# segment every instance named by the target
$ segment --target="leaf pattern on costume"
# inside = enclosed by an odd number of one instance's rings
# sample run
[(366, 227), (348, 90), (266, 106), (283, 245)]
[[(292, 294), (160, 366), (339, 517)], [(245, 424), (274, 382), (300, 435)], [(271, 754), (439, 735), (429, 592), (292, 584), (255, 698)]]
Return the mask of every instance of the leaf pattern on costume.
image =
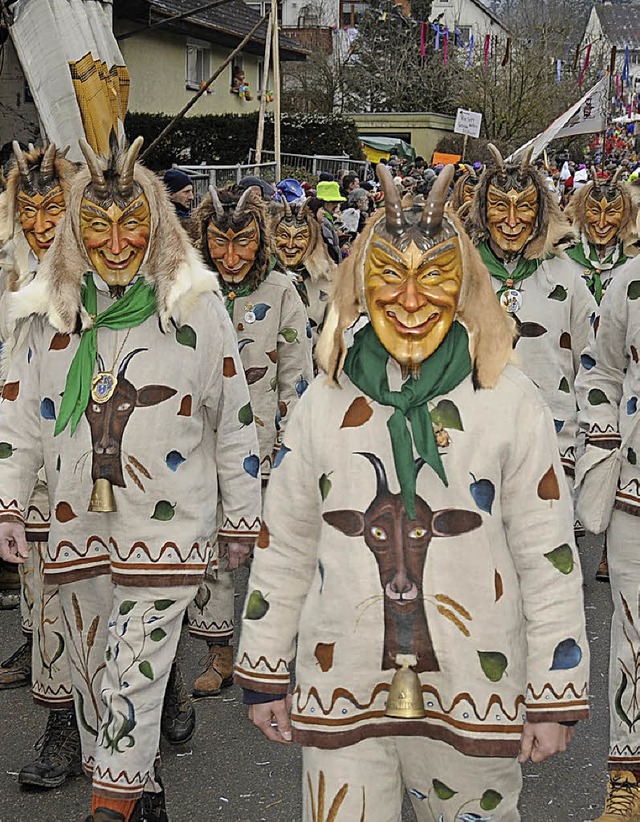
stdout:
[(254, 384), (263, 378), (267, 372), (268, 368), (267, 365), (263, 367), (255, 367), (249, 368), (245, 370), (245, 377), (248, 385)]
[(567, 298), (567, 290), (562, 285), (558, 284), (548, 296), (548, 299), (559, 301), (565, 301)]
[(434, 778), (432, 781), (432, 785), (435, 792), (438, 798), (442, 801), (446, 801), (459, 793), (452, 789), (447, 785), (443, 782), (439, 780)]
[(280, 330), (280, 334), (284, 339), (288, 343), (299, 342), (298, 337), (299, 337), (298, 330), (294, 328), (290, 327), (286, 327)]
[(295, 388), (298, 398), (302, 397), (303, 393), (305, 392), (309, 385), (308, 381), (301, 375), (299, 379), (296, 381)]
[(329, 472), (329, 474), (323, 473), (319, 479), (319, 488), (322, 500), (325, 501), (332, 488), (332, 483), (329, 477), (334, 472)]
[(630, 346), (630, 351), (632, 358), (635, 363), (638, 363), (640, 358), (639, 357), (637, 348), (633, 345)]
[(550, 466), (546, 473), (544, 474), (537, 487), (537, 494), (540, 499), (545, 500), (560, 500), (560, 490), (558, 480), (553, 466)]
[(270, 533), (267, 524), (263, 521), (261, 524), (260, 530), (256, 542), (256, 546), (261, 549), (265, 549), (269, 547), (270, 543)]
[(505, 673), (508, 666), (508, 662), (507, 658), (502, 652), (496, 651), (477, 651), (478, 656), (483, 673), (491, 682), (496, 682), (500, 681)]
[(525, 322), (519, 322), (517, 326), (519, 335), (522, 338), (537, 338), (547, 333), (548, 329), (536, 322), (527, 321)]
[(333, 663), (335, 643), (318, 643), (315, 648), (314, 655), (319, 665), (322, 672), (325, 673), (329, 671), (333, 667)]
[(6, 459), (12, 456), (15, 450), (11, 444), (7, 442), (0, 442), (0, 459)]
[(156, 642), (160, 641), (166, 637), (166, 632), (163, 628), (159, 627), (151, 631), (149, 637), (152, 641)]
[(245, 615), (245, 619), (257, 620), (261, 619), (265, 616), (269, 609), (270, 605), (263, 595), (261, 591), (256, 589), (252, 591), (247, 600)]
[(69, 334), (63, 333), (56, 333), (52, 338), (49, 345), (49, 351), (58, 351), (66, 349), (70, 343), (71, 338)]
[(254, 340), (248, 339), (243, 339), (238, 341), (238, 348), (239, 352), (242, 352), (243, 348), (250, 344), (251, 344), (255, 341)]
[(55, 408), (53, 400), (50, 398), (42, 398), (40, 409), (42, 418), (48, 420), (55, 420), (56, 418)]
[(627, 292), (627, 298), (632, 301), (640, 298), (640, 281), (633, 281), (628, 285)]
[(167, 466), (170, 470), (174, 472), (186, 461), (184, 457), (180, 452), (176, 450), (172, 450), (166, 455), (165, 460)]
[(266, 315), (271, 308), (271, 306), (265, 303), (259, 303), (253, 307), (252, 311), (257, 321), (263, 321)]
[(172, 520), (175, 514), (176, 504), (173, 504), (166, 500), (159, 500), (156, 504), (151, 518), (160, 521), (166, 522)]
[(477, 480), (473, 474), (470, 475), (473, 481), (469, 487), (470, 492), (478, 508), (488, 514), (492, 514), (492, 507), (495, 497), (495, 485), (488, 479), (481, 479)]
[(254, 418), (253, 413), (250, 402), (243, 406), (242, 406), (238, 412), (238, 420), (242, 426), (247, 426), (252, 423)]
[(561, 334), (559, 344), (561, 349), (570, 350), (572, 345), (572, 341), (570, 333), (565, 331)]
[(183, 416), (190, 417), (192, 412), (192, 395), (185, 395), (181, 401), (179, 410), (177, 414), (179, 416)]
[(496, 568), (494, 575), (495, 602), (497, 602), (503, 597), (504, 589), (502, 577)]
[(627, 459), (630, 464), (635, 465), (637, 464), (637, 455), (634, 449), (630, 447), (629, 447), (627, 451)]
[(179, 327), (176, 332), (176, 339), (179, 344), (189, 347), (195, 350), (197, 343), (197, 336), (195, 330), (190, 326), (185, 324)]
[(588, 354), (582, 354), (580, 358), (580, 362), (584, 369), (588, 371), (592, 369), (596, 365), (596, 361), (593, 357)]
[(442, 400), (429, 412), (433, 423), (447, 429), (463, 431), (464, 429), (459, 410), (455, 403), (447, 399)]
[(340, 429), (345, 428), (358, 427), (363, 425), (373, 416), (373, 411), (367, 399), (363, 396), (359, 396), (354, 399), (345, 413), (341, 424)]
[(557, 570), (566, 575), (572, 572), (574, 564), (573, 552), (569, 544), (564, 544), (559, 546), (551, 551), (544, 554), (545, 557)]
[(20, 383), (18, 380), (13, 382), (7, 383), (6, 382), (2, 390), (2, 399), (10, 401), (15, 401), (19, 395)]
[(498, 791), (491, 789), (486, 789), (480, 800), (480, 806), (483, 811), (491, 811), (496, 809), (503, 800), (503, 796)]
[(627, 401), (626, 411), (628, 415), (632, 415), (636, 413), (637, 409), (638, 398), (634, 396)]
[(580, 647), (574, 639), (568, 638), (559, 643), (556, 647), (554, 651), (552, 664), (550, 670), (568, 670), (577, 667), (580, 663), (582, 659), (582, 651)]
[(609, 399), (602, 389), (594, 388), (589, 390), (587, 397), (587, 400), (590, 405), (595, 406), (603, 404), (609, 404)]
[(77, 516), (69, 503), (65, 501), (61, 501), (56, 505), (55, 512), (56, 520), (62, 523), (66, 523), (78, 517)]
[(223, 357), (223, 376), (229, 378), (234, 377), (237, 373), (234, 357)]
[(285, 457), (291, 450), (285, 445), (281, 445), (277, 452), (273, 461), (272, 468), (277, 468), (282, 462)]
[(251, 454), (244, 458), (243, 463), (243, 470), (248, 474), (254, 478), (257, 478), (259, 473), (260, 467), (260, 460), (258, 456), (254, 454)]
[(268, 352), (266, 352), (266, 356), (270, 359), (273, 364), (277, 363), (278, 355), (277, 349), (275, 349)]
[(560, 433), (564, 427), (565, 423), (563, 420), (558, 420), (554, 419), (554, 425), (556, 433)]
[(138, 668), (140, 672), (149, 680), (154, 680), (154, 674), (153, 669), (151, 665), (147, 660), (144, 660), (139, 663)]
[(570, 393), (570, 389), (568, 381), (566, 377), (562, 377), (562, 378), (558, 387), (558, 390), (564, 393)]

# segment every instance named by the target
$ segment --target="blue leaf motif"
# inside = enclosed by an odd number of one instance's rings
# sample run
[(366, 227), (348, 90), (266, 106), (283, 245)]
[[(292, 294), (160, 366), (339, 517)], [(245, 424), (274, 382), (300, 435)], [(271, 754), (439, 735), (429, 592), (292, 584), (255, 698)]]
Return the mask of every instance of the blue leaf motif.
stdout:
[(475, 476), (471, 474), (473, 481), (469, 488), (471, 494), (478, 508), (490, 514), (492, 513), (492, 507), (495, 497), (495, 488), (492, 482), (488, 479), (484, 479), (476, 480)]
[(596, 364), (596, 360), (588, 354), (582, 354), (580, 358), (581, 363), (585, 370), (591, 370)]
[(306, 327), (306, 336), (310, 339), (312, 339), (312, 329), (310, 321), (308, 321)]
[(559, 643), (556, 647), (553, 656), (552, 664), (550, 670), (566, 670), (574, 668), (578, 666), (582, 659), (582, 651), (580, 647), (573, 638), (568, 638)]
[(298, 397), (301, 397), (308, 387), (309, 384), (307, 380), (301, 376), (299, 380), (295, 383), (295, 389)]
[(267, 304), (263, 303), (259, 303), (253, 307), (253, 312), (258, 322), (264, 319), (267, 313), (271, 308), (271, 306)]
[(273, 468), (277, 468), (282, 462), (284, 458), (291, 450), (286, 445), (282, 445), (278, 451), (273, 462)]
[(556, 433), (560, 433), (564, 426), (565, 422), (561, 420), (554, 419), (554, 425)]
[(631, 415), (635, 414), (637, 410), (637, 406), (638, 398), (634, 396), (628, 400), (627, 405), (627, 415)]
[(176, 450), (173, 450), (167, 454), (165, 459), (167, 466), (171, 471), (175, 472), (185, 460), (181, 453)]
[(55, 406), (52, 399), (48, 398), (44, 398), (41, 402), (41, 415), (44, 419), (51, 420), (56, 420)]
[(28, 364), (30, 364), (32, 359), (33, 353), (32, 349), (30, 348), (28, 349), (27, 360)]
[(259, 456), (252, 454), (243, 459), (243, 468), (246, 473), (255, 478), (257, 478), (259, 471), (260, 463)]

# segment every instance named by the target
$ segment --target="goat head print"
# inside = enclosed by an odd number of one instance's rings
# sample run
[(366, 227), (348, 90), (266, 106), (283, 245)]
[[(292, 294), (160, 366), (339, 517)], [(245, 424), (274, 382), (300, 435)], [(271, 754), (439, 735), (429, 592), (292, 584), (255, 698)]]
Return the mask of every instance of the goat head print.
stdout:
[[(353, 510), (337, 510), (324, 513), (323, 518), (330, 525), (349, 537), (362, 537), (375, 558), (384, 595), (384, 631), (382, 669), (397, 668), (396, 658), (398, 654), (413, 654), (417, 659), (416, 672), (440, 670), (433, 646), (424, 605), (423, 578), (428, 548), (433, 538), (455, 536), (475, 530), (483, 523), (478, 512), (451, 508), (433, 511), (426, 501), (416, 495), (416, 519), (409, 519), (401, 495), (390, 492), (385, 466), (378, 456), (367, 452), (356, 452), (370, 462), (375, 471), (377, 487), (375, 497), (364, 512)], [(416, 473), (423, 467), (424, 461), (420, 458), (416, 462)]]
[[(148, 350), (141, 348), (132, 351), (124, 357), (118, 369), (116, 389), (110, 399), (103, 403), (97, 403), (90, 399), (85, 414), (90, 426), (92, 445), (92, 480), (107, 478), (113, 486), (127, 487), (123, 475), (122, 456), (122, 442), (125, 429), (135, 409), (154, 406), (167, 400), (177, 393), (176, 389), (161, 385), (147, 385), (137, 389), (126, 376), (126, 371), (133, 356)], [(103, 361), (98, 354), (98, 367), (101, 372), (105, 370)]]

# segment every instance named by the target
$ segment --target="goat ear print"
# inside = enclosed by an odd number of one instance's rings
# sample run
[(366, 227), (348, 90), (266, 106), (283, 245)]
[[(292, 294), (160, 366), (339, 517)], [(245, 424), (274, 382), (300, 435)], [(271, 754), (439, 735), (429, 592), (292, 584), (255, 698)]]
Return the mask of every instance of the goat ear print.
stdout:
[(432, 527), (433, 537), (442, 537), (455, 536), (475, 530), (482, 524), (482, 517), (476, 512), (459, 509), (444, 509), (433, 513)]
[(351, 510), (338, 510), (324, 513), (323, 518), (327, 523), (341, 532), (345, 535), (351, 537), (362, 536), (364, 532), (364, 516), (362, 512)]
[(178, 391), (167, 386), (157, 385), (147, 385), (137, 390), (137, 398), (136, 407), (150, 407), (161, 403), (175, 395)]

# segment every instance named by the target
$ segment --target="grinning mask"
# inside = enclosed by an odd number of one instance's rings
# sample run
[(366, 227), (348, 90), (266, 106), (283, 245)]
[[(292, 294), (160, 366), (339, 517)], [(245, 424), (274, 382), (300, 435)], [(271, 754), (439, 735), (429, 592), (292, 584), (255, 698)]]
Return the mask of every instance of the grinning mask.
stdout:
[(626, 203), (621, 190), (617, 184), (618, 171), (609, 184), (601, 184), (596, 175), (594, 169), (592, 169), (593, 184), (590, 188), (585, 200), (585, 229), (590, 241), (596, 246), (604, 249), (615, 241), (619, 232), (625, 216)]
[(416, 197), (408, 207), (402, 203), (388, 171), (379, 163), (378, 174), (385, 196), (385, 210), (371, 234), (364, 262), (364, 295), (370, 319), (377, 336), (387, 351), (403, 368), (415, 373), (421, 364), (439, 347), (453, 324), (456, 312), (462, 280), (462, 257), (459, 239), (452, 224), (444, 213), (444, 207), (453, 173), (453, 167), (447, 167), (438, 177), (425, 204)]
[(121, 158), (117, 144), (112, 144), (110, 157), (107, 169), (103, 170), (94, 152), (85, 141), (81, 140), (81, 147), (91, 174), (91, 182), (84, 191), (80, 207), (80, 226), (83, 243), (94, 270), (109, 286), (113, 294), (120, 293), (137, 275), (147, 252), (151, 231), (151, 218), (150, 205), (140, 185), (134, 181), (133, 170), (143, 140), (139, 136)]
[(275, 246), (276, 254), (280, 262), (285, 268), (296, 269), (301, 265), (308, 252), (311, 240), (311, 231), (308, 223), (304, 216), (298, 209), (294, 214), (290, 205), (283, 196), (283, 218), (277, 222), (275, 229)]
[(32, 251), (40, 261), (53, 242), (58, 224), (64, 215), (66, 209), (64, 192), (55, 170), (56, 146), (52, 144), (34, 161), (35, 150), (27, 154), (22, 151), (18, 143), (14, 142), (13, 147), (16, 164), (20, 176), (16, 196), (16, 208), (23, 232)]

